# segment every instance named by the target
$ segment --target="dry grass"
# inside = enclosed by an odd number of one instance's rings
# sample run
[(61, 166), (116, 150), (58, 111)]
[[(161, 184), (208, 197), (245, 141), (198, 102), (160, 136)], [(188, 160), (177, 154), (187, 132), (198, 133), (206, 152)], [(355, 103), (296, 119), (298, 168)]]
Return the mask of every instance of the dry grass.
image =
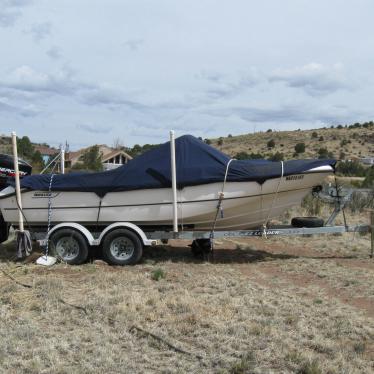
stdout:
[[(283, 153), (286, 159), (292, 159), (295, 151), (294, 148), (297, 143), (305, 142), (306, 148), (306, 152), (299, 157), (306, 158), (315, 158), (318, 154), (319, 148), (326, 148), (338, 158), (342, 150), (345, 154), (346, 158), (353, 157), (362, 157), (371, 155), (374, 151), (374, 128), (350, 128), (339, 129), (335, 128), (305, 130), (301, 131), (282, 131), (264, 132), (228, 137), (223, 137), (223, 145), (218, 145), (218, 139), (212, 140), (212, 144), (224, 152), (233, 156), (242, 151), (250, 153), (260, 153), (266, 155), (273, 153), (279, 152)], [(275, 147), (268, 150), (267, 143), (271, 139), (275, 141)], [(314, 132), (318, 134), (317, 138), (311, 137)], [(342, 141), (346, 141), (344, 146), (340, 145)], [(320, 135), (324, 140), (319, 142)]]
[[(34, 287), (27, 288), (17, 284), (4, 274), (0, 272), (0, 371), (10, 373), (128, 373), (160, 372), (167, 373), (367, 373), (374, 371), (374, 261), (368, 259), (369, 237), (347, 235), (340, 236), (295, 238), (232, 240), (218, 242), (214, 263), (199, 262), (193, 259), (185, 242), (174, 242), (171, 247), (160, 247), (147, 250), (143, 262), (137, 266), (121, 268), (108, 266), (99, 261), (75, 267), (62, 264), (49, 268), (11, 261), (11, 246), (3, 246), (0, 256), (0, 267), (18, 281)], [(132, 329), (134, 325), (165, 340), (161, 341), (148, 334)], [(178, 353), (172, 346), (179, 348), (189, 353)], [(365, 220), (362, 216), (355, 216), (354, 220)]]

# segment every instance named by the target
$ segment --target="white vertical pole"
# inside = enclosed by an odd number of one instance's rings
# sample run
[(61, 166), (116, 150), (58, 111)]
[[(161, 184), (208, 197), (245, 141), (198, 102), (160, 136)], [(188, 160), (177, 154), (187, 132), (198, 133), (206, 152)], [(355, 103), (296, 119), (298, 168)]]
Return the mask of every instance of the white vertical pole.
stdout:
[(19, 168), (18, 160), (17, 143), (17, 137), (15, 132), (12, 132), (11, 137), (12, 135), (12, 144), (13, 150), (14, 164), (15, 178), (16, 198), (18, 202), (18, 206), (17, 206), (19, 213), (19, 230), (20, 232), (24, 232), (24, 228), (22, 212), (21, 213), (22, 205), (20, 189)]
[(176, 173), (176, 166), (175, 145), (175, 135), (173, 130), (171, 130), (170, 133), (170, 138), (171, 160), (171, 171), (172, 181), (173, 203), (173, 230), (176, 234), (178, 231), (178, 222), (177, 201), (177, 194)]
[(61, 174), (64, 174), (65, 172), (65, 150), (63, 146), (61, 146), (60, 155), (60, 164)]

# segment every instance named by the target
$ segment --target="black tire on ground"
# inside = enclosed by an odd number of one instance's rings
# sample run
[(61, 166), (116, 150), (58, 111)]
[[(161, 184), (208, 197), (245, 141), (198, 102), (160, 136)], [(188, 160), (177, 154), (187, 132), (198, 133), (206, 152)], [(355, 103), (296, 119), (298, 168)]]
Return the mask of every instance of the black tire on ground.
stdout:
[(196, 257), (200, 257), (210, 253), (211, 252), (211, 248), (210, 239), (196, 239), (192, 242), (191, 246), (191, 250), (192, 254)]
[(83, 263), (87, 260), (88, 254), (88, 244), (86, 238), (79, 232), (73, 229), (61, 229), (53, 233), (50, 238), (50, 252), (55, 256), (65, 262), (72, 265), (78, 265)]
[(9, 231), (9, 227), (8, 223), (5, 222), (3, 217), (0, 213), (0, 243), (2, 243), (8, 239)]
[(295, 227), (301, 228), (304, 227), (308, 228), (319, 227), (323, 227), (324, 225), (324, 220), (320, 218), (316, 217), (294, 217), (291, 221), (291, 225)]
[(102, 247), (103, 257), (109, 264), (114, 265), (132, 265), (137, 263), (141, 259), (143, 252), (143, 244), (138, 236), (132, 231), (125, 229), (115, 229), (107, 234), (104, 239)]

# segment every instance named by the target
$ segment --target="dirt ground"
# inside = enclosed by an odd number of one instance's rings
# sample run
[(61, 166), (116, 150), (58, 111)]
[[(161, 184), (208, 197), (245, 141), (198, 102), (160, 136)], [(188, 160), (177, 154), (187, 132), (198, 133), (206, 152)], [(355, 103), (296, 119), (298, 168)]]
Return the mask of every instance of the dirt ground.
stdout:
[(34, 254), (25, 262), (15, 262), (12, 244), (0, 248), (0, 372), (8, 373), (211, 373), (374, 373), (374, 260), (368, 258), (370, 243), (368, 236), (346, 234), (327, 236), (237, 239), (217, 241), (214, 257), (210, 262), (193, 259), (188, 242), (174, 241), (167, 246), (146, 249), (142, 264), (130, 267), (111, 267), (99, 259), (80, 266), (69, 266), (61, 263), (49, 268), (37, 266), (32, 262), (39, 254)]

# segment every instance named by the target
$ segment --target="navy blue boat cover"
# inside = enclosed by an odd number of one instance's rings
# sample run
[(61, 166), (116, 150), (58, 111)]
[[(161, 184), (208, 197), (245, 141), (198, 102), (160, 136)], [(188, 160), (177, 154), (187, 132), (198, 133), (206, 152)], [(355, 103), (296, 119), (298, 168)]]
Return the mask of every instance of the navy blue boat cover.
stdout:
[[(94, 192), (102, 197), (109, 192), (159, 188), (171, 188), (171, 170), (170, 141), (137, 157), (126, 164), (113, 170), (95, 173), (84, 173), (58, 174), (54, 175), (51, 191), (75, 191)], [(226, 170), (230, 157), (189, 134), (176, 139), (177, 184), (179, 189), (188, 186), (218, 182), (223, 182)], [(281, 163), (264, 160), (234, 160), (230, 164), (226, 181), (256, 181), (261, 184), (268, 179), (279, 177), (281, 173)], [(336, 160), (326, 160), (313, 159), (309, 160), (293, 160), (284, 162), (284, 175), (300, 174), (310, 169), (325, 165), (335, 166)], [(41, 190), (48, 191), (51, 175), (45, 174), (43, 175), (33, 175), (25, 177), (21, 180), (21, 187), (33, 190)]]

